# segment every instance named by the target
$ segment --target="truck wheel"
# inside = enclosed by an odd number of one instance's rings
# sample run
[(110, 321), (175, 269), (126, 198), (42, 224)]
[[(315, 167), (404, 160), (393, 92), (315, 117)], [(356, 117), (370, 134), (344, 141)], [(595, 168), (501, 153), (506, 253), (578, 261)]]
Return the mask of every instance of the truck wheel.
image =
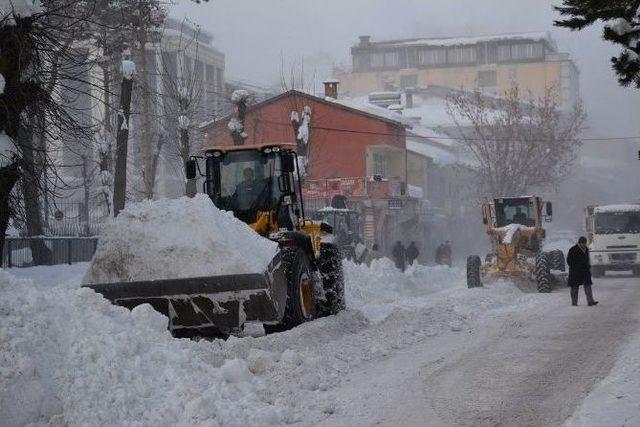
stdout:
[(542, 252), (537, 255), (535, 265), (535, 278), (538, 292), (543, 293), (547, 293), (551, 292), (552, 288), (551, 283), (551, 277), (548, 258), (547, 253)]
[(316, 313), (313, 292), (313, 278), (310, 261), (307, 254), (301, 248), (287, 248), (282, 251), (282, 260), (285, 276), (287, 280), (287, 300), (284, 315), (282, 320), (279, 324), (273, 325), (264, 325), (265, 333), (270, 333), (284, 331), (299, 325), (316, 317)]
[(479, 256), (473, 256), (467, 257), (467, 284), (468, 288), (482, 287), (481, 278), (480, 274), (481, 260)]
[(345, 298), (344, 279), (342, 265), (342, 259), (340, 249), (336, 246), (332, 244), (322, 244), (321, 247), (319, 269), (322, 278), (322, 282), (324, 293), (324, 299), (316, 301), (316, 310), (319, 316), (326, 316), (336, 314), (340, 311), (345, 309)]
[(604, 276), (605, 275), (605, 271), (604, 267), (598, 266), (593, 266), (592, 269), (592, 276), (596, 278), (600, 278)]
[(561, 250), (554, 250), (548, 253), (551, 269), (560, 271), (565, 273), (566, 269), (566, 264), (564, 254)]

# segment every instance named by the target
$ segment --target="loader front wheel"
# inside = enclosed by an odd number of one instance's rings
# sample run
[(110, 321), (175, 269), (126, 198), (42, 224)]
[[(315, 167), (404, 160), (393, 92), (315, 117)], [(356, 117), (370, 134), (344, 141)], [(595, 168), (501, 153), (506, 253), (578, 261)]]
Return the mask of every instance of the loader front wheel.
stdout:
[(468, 288), (482, 287), (480, 271), (481, 264), (481, 260), (479, 256), (473, 256), (467, 257), (467, 282)]
[(336, 314), (340, 311), (345, 309), (344, 279), (342, 265), (342, 259), (339, 247), (332, 244), (322, 244), (321, 247), (319, 267), (324, 293), (324, 298), (317, 300), (316, 309), (319, 316), (326, 316)]
[(538, 292), (543, 293), (550, 293), (552, 289), (551, 282), (551, 277), (548, 257), (546, 253), (542, 252), (537, 255), (535, 263), (535, 278)]
[(281, 332), (290, 329), (314, 318), (316, 314), (313, 287), (313, 278), (310, 261), (308, 256), (301, 248), (286, 248), (282, 254), (282, 261), (287, 282), (287, 298), (285, 310), (283, 318), (279, 324), (273, 325), (264, 325), (265, 333)]

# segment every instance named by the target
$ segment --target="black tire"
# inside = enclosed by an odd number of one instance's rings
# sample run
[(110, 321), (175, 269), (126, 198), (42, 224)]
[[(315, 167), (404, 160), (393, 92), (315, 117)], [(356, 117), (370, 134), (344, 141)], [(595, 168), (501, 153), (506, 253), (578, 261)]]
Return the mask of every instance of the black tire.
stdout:
[(466, 269), (467, 277), (467, 284), (468, 288), (482, 287), (480, 271), (481, 264), (481, 260), (479, 256), (474, 256), (467, 257), (467, 271)]
[(550, 252), (549, 251), (548, 256), (549, 260), (551, 269), (560, 271), (565, 273), (566, 269), (566, 265), (564, 253), (560, 250), (554, 250)]
[(547, 253), (542, 252), (537, 255), (535, 263), (535, 269), (534, 273), (538, 292), (543, 293), (550, 293), (552, 290), (551, 277), (548, 257)]
[(281, 332), (292, 328), (308, 321), (316, 317), (315, 303), (313, 293), (313, 276), (311, 266), (308, 255), (301, 248), (287, 248), (282, 251), (282, 261), (286, 279), (287, 279), (287, 298), (285, 310), (283, 318), (280, 323), (273, 325), (264, 325), (265, 333)]
[(322, 284), (324, 292), (324, 298), (316, 300), (316, 311), (319, 316), (326, 316), (336, 314), (345, 309), (345, 297), (344, 278), (342, 266), (342, 257), (339, 248), (332, 244), (322, 244), (321, 249), (319, 267), (320, 274), (322, 278)]

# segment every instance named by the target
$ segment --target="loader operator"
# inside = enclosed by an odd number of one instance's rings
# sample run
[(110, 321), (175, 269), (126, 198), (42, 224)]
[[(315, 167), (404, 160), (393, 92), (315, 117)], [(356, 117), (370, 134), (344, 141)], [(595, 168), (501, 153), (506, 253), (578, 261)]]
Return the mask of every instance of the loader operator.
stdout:
[(233, 195), (233, 202), (238, 218), (246, 222), (251, 222), (255, 219), (257, 204), (257, 199), (261, 194), (265, 187), (256, 182), (254, 170), (248, 167), (243, 170), (243, 181), (238, 184)]
[(528, 219), (527, 214), (524, 213), (520, 207), (516, 207), (516, 212), (513, 217), (513, 223), (516, 224), (524, 225), (528, 225)]

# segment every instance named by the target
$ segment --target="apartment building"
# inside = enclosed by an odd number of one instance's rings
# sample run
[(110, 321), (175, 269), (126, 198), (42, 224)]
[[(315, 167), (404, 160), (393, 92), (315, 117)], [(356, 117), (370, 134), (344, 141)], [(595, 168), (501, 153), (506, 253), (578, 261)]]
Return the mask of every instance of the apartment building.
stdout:
[(555, 86), (561, 97), (561, 104), (565, 109), (575, 105), (579, 92), (579, 71), (567, 53), (559, 52), (554, 40), (545, 32), (533, 33), (506, 34), (470, 37), (440, 38), (424, 38), (382, 41), (372, 41), (370, 36), (360, 36), (359, 42), (351, 48), (352, 70), (335, 70), (335, 77), (341, 81), (343, 91), (350, 96), (358, 96), (377, 91), (402, 90), (408, 88), (434, 85), (458, 89), (480, 89), (489, 93), (500, 93), (516, 84), (523, 90), (530, 91), (535, 95), (541, 95), (546, 87)]

